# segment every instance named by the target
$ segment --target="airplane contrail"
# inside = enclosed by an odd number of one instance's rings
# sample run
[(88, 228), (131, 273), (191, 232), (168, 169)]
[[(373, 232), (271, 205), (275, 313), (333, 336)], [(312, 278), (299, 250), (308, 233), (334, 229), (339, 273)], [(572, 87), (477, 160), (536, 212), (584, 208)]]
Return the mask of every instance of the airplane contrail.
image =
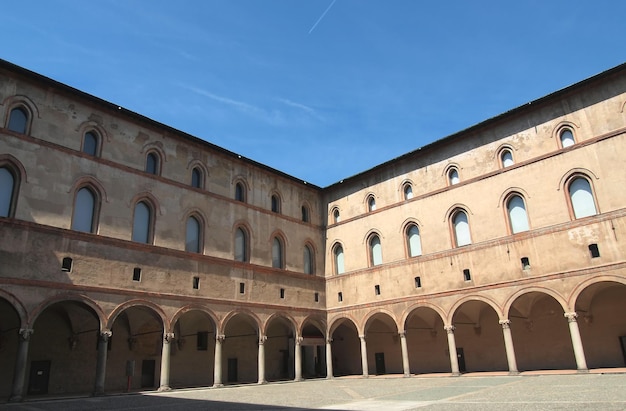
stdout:
[(332, 7), (335, 4), (336, 0), (333, 0), (331, 3), (311, 28), (308, 33), (309, 34), (313, 33), (312, 32), (324, 17), (327, 13)]

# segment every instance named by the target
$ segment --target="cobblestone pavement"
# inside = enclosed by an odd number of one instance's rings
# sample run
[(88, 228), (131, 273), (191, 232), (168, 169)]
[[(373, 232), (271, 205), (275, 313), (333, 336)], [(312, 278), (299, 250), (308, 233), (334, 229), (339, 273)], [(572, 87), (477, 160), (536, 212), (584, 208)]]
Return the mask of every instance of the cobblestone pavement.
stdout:
[(581, 410), (626, 410), (626, 374), (576, 374), (572, 375), (425, 377), (406, 378), (385, 376), (365, 379), (356, 377), (336, 378), (332, 380), (309, 380), (297, 383), (289, 382), (260, 385), (255, 384), (214, 388), (175, 390), (168, 392), (149, 392), (86, 398), (52, 399), (29, 400), (22, 403), (0, 404), (1, 409), (17, 411), (60, 410), (64, 411), (87, 410), (271, 410), (378, 410), (393, 411), (416, 410)]

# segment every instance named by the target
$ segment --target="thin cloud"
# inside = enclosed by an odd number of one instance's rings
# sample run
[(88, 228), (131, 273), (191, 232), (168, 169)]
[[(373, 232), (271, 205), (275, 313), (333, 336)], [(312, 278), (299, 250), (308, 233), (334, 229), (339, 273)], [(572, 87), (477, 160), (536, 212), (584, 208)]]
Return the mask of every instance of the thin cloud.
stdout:
[(276, 100), (290, 107), (296, 108), (321, 121), (325, 120), (318, 114), (316, 110), (309, 106), (284, 98), (277, 98)]
[(184, 85), (179, 85), (182, 87), (195, 93), (209, 98), (215, 101), (228, 105), (235, 107), (243, 111), (253, 113), (261, 113), (265, 111), (260, 108), (255, 106), (248, 103), (236, 100), (226, 97), (217, 95), (206, 90), (195, 87)]
[(328, 12), (333, 6), (335, 4), (336, 0), (333, 0), (331, 3), (318, 19), (311, 28), (308, 33), (309, 34), (311, 34), (313, 31), (325, 16)]

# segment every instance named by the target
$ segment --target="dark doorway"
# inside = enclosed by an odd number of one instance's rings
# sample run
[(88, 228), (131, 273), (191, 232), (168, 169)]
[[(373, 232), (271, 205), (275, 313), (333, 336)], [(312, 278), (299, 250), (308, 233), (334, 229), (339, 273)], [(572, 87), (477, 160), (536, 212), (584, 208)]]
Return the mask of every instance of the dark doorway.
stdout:
[(155, 365), (155, 360), (142, 360), (141, 387), (144, 388), (149, 388), (154, 387)]
[(376, 375), (381, 375), (386, 374), (385, 362), (384, 357), (384, 353), (375, 353)]
[(459, 370), (461, 372), (466, 372), (466, 366), (465, 361), (463, 348), (457, 348), (457, 355)]
[(32, 361), (31, 364), (28, 389), (28, 394), (48, 394), (48, 382), (49, 384), (50, 367), (51, 363), (48, 359), (43, 361)]
[(227, 364), (228, 371), (227, 372), (227, 381), (230, 382), (237, 382), (238, 380), (238, 362), (237, 358), (229, 358)]

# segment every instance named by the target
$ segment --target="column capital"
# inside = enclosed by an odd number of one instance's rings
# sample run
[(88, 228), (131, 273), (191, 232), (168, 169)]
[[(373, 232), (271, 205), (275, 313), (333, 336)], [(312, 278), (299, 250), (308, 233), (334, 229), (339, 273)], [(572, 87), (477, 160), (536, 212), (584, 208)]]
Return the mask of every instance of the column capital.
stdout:
[(216, 334), (216, 341), (219, 341), (221, 343), (225, 340), (226, 336), (223, 334)]
[(565, 314), (564, 312), (564, 317), (566, 317), (569, 323), (570, 322), (577, 322), (577, 320), (578, 314), (575, 312), (566, 312)]
[(449, 334), (453, 334), (456, 327), (453, 325), (446, 325), (445, 327), (444, 325), (444, 330)]
[(302, 343), (303, 339), (303, 337), (299, 336), (295, 338), (295, 341), (296, 345), (300, 345)]
[(401, 338), (406, 338), (406, 330), (401, 330), (403, 331), (399, 331), (398, 333)]
[(266, 341), (267, 340), (267, 336), (259, 336), (259, 345), (263, 345)]
[(365, 340), (366, 339), (366, 335), (364, 334), (360, 335), (359, 334), (359, 338), (362, 340)]
[(112, 331), (108, 329), (104, 329), (100, 332), (99, 337), (101, 341), (103, 341), (108, 342), (108, 341), (112, 336)]
[(34, 330), (30, 328), (23, 328), (19, 330), (19, 335), (22, 341), (27, 341), (31, 338), (30, 337), (34, 332)]
[(509, 329), (511, 321), (508, 319), (504, 319), (506, 320), (499, 320), (499, 324), (501, 325), (503, 329)]
[(329, 344), (333, 342), (333, 338), (331, 337), (329, 337), (324, 340), (326, 340), (326, 344)]
[(164, 333), (163, 338), (164, 343), (169, 343), (175, 338), (175, 334), (173, 333)]

